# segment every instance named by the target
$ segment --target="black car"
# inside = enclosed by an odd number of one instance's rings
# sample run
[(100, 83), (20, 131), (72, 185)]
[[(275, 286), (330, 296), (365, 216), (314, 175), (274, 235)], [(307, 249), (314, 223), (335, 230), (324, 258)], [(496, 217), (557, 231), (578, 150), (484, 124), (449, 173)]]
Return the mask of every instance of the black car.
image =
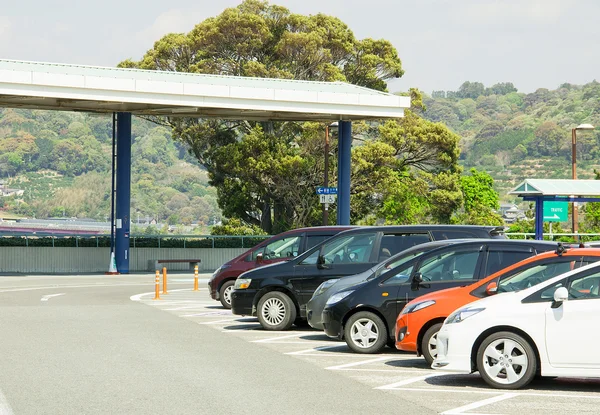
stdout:
[(448, 288), (467, 285), (531, 256), (557, 248), (557, 243), (553, 242), (516, 240), (473, 240), (466, 242), (461, 242), (436, 249), (411, 259), (380, 275), (375, 274), (366, 281), (336, 293), (329, 298), (322, 314), (322, 320), (325, 332), (330, 337), (344, 339), (352, 350), (359, 353), (377, 353), (387, 344), (394, 347), (394, 333), (397, 316), (408, 302), (424, 294)]
[(285, 330), (295, 323), (300, 324), (306, 322), (306, 304), (318, 286), (326, 280), (360, 273), (410, 247), (434, 240), (472, 238), (506, 238), (502, 227), (445, 225), (412, 225), (410, 226), (395, 226), (363, 227), (342, 232), (318, 245), (292, 260), (259, 268), (245, 272), (238, 277), (231, 295), (232, 313), (238, 315), (257, 315), (262, 326), (269, 330)]

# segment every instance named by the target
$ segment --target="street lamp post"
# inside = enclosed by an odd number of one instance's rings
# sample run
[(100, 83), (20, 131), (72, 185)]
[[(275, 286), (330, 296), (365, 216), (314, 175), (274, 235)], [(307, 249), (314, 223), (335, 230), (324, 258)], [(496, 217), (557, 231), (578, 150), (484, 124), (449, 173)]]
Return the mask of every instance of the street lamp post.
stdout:
[[(590, 124), (582, 124), (577, 127), (572, 129), (572, 179), (575, 180), (577, 179), (576, 164), (576, 155), (577, 133), (578, 130), (592, 130), (595, 128)], [(574, 234), (578, 232), (578, 209), (576, 203), (577, 202), (573, 202), (572, 209), (572, 231)]]

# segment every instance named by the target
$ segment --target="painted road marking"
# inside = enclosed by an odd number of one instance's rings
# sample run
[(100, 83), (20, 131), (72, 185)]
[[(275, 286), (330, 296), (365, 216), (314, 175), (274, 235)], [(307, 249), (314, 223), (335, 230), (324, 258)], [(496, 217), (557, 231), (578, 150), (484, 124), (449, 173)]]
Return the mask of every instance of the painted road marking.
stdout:
[[(342, 347), (346, 345), (334, 345), (330, 346), (323, 346), (292, 352), (288, 352), (284, 354), (291, 355), (307, 355), (307, 353), (313, 352), (330, 349)], [(363, 357), (360, 355), (353, 355), (359, 357)], [(315, 354), (318, 355), (320, 354)]]
[(43, 296), (40, 301), (45, 302), (46, 302), (51, 298), (59, 296), (65, 295), (65, 293), (59, 293), (55, 294), (51, 294)]
[(517, 393), (504, 393), (504, 394), (486, 399), (478, 401), (456, 408), (443, 412), (442, 415), (457, 415), (465, 413), (465, 412), (485, 406), (498, 402), (513, 398), (520, 395)]
[(181, 317), (191, 317), (210, 316), (218, 316), (227, 315), (231, 315), (233, 314), (229, 311), (219, 311), (215, 312), (205, 312), (201, 313), (187, 314), (181, 315)]
[[(204, 325), (223, 324), (227, 324), (237, 320), (235, 319), (237, 318), (233, 318), (229, 319), (226, 319), (214, 321), (206, 322), (198, 322), (198, 324)], [(183, 317), (185, 317), (184, 315)]]
[(404, 380), (387, 385), (380, 386), (373, 389), (386, 390), (392, 390), (398, 387), (418, 382), (434, 377), (450, 374), (449, 371), (445, 373), (431, 373), (427, 375), (412, 378)]
[(342, 370), (356, 366), (372, 363), (378, 362), (391, 359), (389, 358), (391, 357), (383, 356), (385, 357), (380, 357), (363, 361), (355, 362), (339, 365), (327, 367), (324, 369), (331, 370)]
[(274, 337), (251, 341), (253, 343), (268, 343), (277, 342), (277, 340), (279, 340), (289, 338), (296, 338), (304, 334), (305, 333), (296, 333), (294, 334), (282, 336)]

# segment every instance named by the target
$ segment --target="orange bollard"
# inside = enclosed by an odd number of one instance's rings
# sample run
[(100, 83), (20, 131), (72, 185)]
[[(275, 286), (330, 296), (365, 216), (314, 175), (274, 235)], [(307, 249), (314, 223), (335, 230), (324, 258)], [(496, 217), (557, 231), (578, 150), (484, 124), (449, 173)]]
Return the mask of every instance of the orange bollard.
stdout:
[(164, 266), (162, 270), (163, 276), (163, 294), (168, 294), (167, 289), (167, 268), (165, 267)]
[(160, 300), (160, 277), (159, 272), (160, 271), (156, 270), (155, 281), (155, 295), (154, 300)]
[(198, 291), (198, 265), (196, 265), (194, 269), (194, 286), (193, 291)]

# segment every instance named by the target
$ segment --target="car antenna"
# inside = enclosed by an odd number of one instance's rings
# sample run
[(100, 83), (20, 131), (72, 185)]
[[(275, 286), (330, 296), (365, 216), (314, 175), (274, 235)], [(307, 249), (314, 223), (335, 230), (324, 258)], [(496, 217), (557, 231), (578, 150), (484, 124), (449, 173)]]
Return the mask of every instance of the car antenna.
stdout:
[(561, 242), (559, 242), (556, 250), (556, 254), (559, 256), (563, 256), (561, 255), (567, 250)]

